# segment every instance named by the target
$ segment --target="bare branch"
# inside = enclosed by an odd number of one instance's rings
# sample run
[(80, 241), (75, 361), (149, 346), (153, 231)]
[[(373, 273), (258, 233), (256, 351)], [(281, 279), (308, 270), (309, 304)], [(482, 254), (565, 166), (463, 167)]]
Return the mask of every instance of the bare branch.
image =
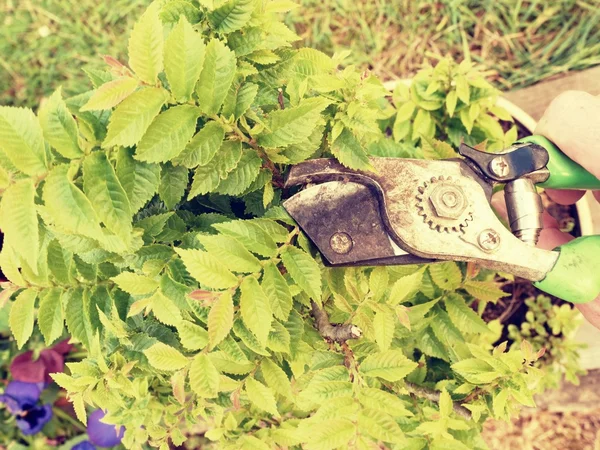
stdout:
[[(417, 397), (424, 398), (439, 404), (440, 400), (440, 393), (419, 385), (410, 382), (406, 382), (406, 387), (409, 392)], [(453, 402), (453, 408), (456, 413), (467, 420), (471, 420), (472, 418), (471, 412), (466, 408), (460, 404)]]
[(329, 318), (325, 310), (321, 308), (313, 301), (311, 300), (312, 314), (315, 319), (316, 328), (322, 337), (334, 342), (343, 343), (350, 339), (357, 339), (362, 335), (362, 331), (357, 327), (351, 324), (332, 324), (329, 322)]

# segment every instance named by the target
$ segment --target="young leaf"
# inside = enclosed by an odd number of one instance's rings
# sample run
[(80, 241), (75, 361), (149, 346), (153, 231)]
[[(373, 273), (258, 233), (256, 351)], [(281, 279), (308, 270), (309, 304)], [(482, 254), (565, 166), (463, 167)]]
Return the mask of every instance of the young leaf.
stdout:
[(261, 363), (261, 371), (268, 386), (277, 393), (287, 398), (292, 398), (292, 392), (290, 380), (283, 370), (269, 358), (264, 358)]
[(163, 70), (163, 45), (164, 47), (162, 24), (158, 16), (157, 7), (150, 6), (135, 25), (131, 33), (128, 46), (129, 60), (129, 64), (139, 78), (147, 84), (152, 85), (156, 83), (158, 74)]
[(79, 134), (77, 124), (68, 109), (62, 97), (60, 87), (50, 96), (46, 102), (41, 105), (39, 112), (39, 118), (44, 137), (52, 147), (53, 147), (63, 156), (70, 159), (78, 158), (83, 155), (78, 142), (79, 138)]
[(137, 161), (133, 158), (133, 149), (120, 148), (117, 157), (116, 174), (124, 190), (128, 196), (132, 213), (137, 213), (156, 193), (159, 185), (160, 171), (159, 165), (146, 163)]
[(393, 306), (397, 305), (405, 301), (409, 300), (412, 295), (417, 292), (422, 283), (423, 275), (423, 270), (418, 270), (418, 271), (397, 280), (392, 287), (390, 293), (388, 303)]
[(139, 85), (139, 81), (136, 79), (128, 76), (124, 76), (108, 82), (99, 87), (88, 100), (80, 109), (81, 112), (87, 111), (111, 109), (119, 104), (136, 90)]
[(213, 115), (218, 113), (233, 81), (236, 70), (236, 60), (235, 55), (224, 43), (217, 39), (212, 39), (207, 46), (203, 68), (198, 82), (196, 86), (196, 93), (201, 100), (200, 105), (201, 111), (207, 115)]
[(155, 291), (159, 285), (158, 281), (143, 275), (139, 275), (131, 272), (123, 272), (111, 279), (113, 280), (121, 290), (133, 295), (140, 295), (149, 294)]
[(151, 87), (147, 87), (136, 91), (119, 104), (112, 114), (109, 122), (107, 135), (102, 144), (103, 149), (115, 146), (120, 146), (129, 147), (137, 144), (140, 140), (169, 97), (169, 93), (165, 90), (161, 88)]
[(255, 150), (245, 150), (236, 168), (229, 172), (225, 178), (221, 180), (216, 190), (219, 193), (226, 195), (230, 195), (234, 196), (242, 194), (252, 183), (257, 177), (262, 164), (262, 159), (260, 158)]
[(510, 295), (498, 287), (497, 283), (490, 281), (483, 281), (469, 280), (464, 283), (463, 287), (470, 295), (479, 300), (487, 302), (495, 302), (499, 299), (508, 295)]
[(38, 326), (44, 338), (45, 343), (48, 348), (57, 339), (62, 335), (64, 324), (64, 317), (61, 292), (58, 288), (54, 288), (47, 291), (46, 295), (41, 298), (39, 303), (38, 318)]
[(0, 205), (0, 227), (4, 234), (4, 242), (12, 247), (15, 253), (32, 268), (36, 268), (38, 264), (39, 246), (39, 242), (38, 219), (34, 200), (35, 194), (35, 187), (32, 179), (22, 179), (9, 186), (3, 193)]
[(128, 197), (120, 183), (112, 166), (104, 152), (98, 151), (87, 156), (84, 161), (83, 168), (83, 183), (84, 191), (100, 219), (109, 230), (125, 239), (129, 238), (132, 231), (132, 213)]
[(213, 160), (206, 165), (197, 167), (194, 173), (192, 184), (189, 191), (187, 199), (191, 200), (199, 195), (203, 195), (213, 191), (218, 187), (221, 178), (219, 172), (217, 158), (213, 158)]
[(37, 295), (37, 291), (33, 289), (25, 289), (16, 298), (10, 310), (9, 317), (9, 323), (11, 331), (17, 342), (18, 349), (21, 349), (27, 341), (31, 335), (33, 330), (34, 316), (34, 306)]
[(351, 131), (345, 128), (333, 143), (331, 147), (332, 153), (340, 163), (349, 168), (357, 170), (369, 171), (373, 169), (365, 150)]
[(375, 332), (375, 339), (379, 347), (382, 352), (388, 350), (391, 344), (395, 329), (395, 323), (394, 312), (383, 308), (376, 312), (373, 324)]
[(286, 322), (293, 306), (293, 301), (288, 284), (277, 267), (273, 262), (268, 262), (264, 267), (263, 276), (261, 282), (261, 286), (269, 301), (271, 309), (275, 317)]
[(365, 375), (371, 377), (378, 377), (390, 381), (398, 381), (402, 379), (416, 368), (418, 364), (407, 358), (401, 350), (388, 350), (388, 351), (372, 354), (366, 357), (359, 367), (360, 372)]
[(277, 250), (277, 245), (270, 235), (264, 231), (261, 227), (254, 223), (249, 221), (236, 220), (228, 222), (214, 224), (211, 226), (221, 233), (235, 238), (250, 251), (265, 257), (270, 257), (274, 256)]
[(181, 15), (177, 24), (173, 29), (166, 40), (164, 56), (165, 72), (172, 92), (176, 100), (180, 103), (185, 103), (190, 99), (201, 72), (204, 61), (205, 51), (205, 45), (202, 36), (194, 30), (184, 15)]
[(227, 34), (243, 28), (249, 21), (255, 8), (256, 0), (229, 0), (218, 8), (210, 12), (208, 16), (211, 26), (219, 33)]
[(281, 253), (281, 259), (288, 272), (292, 278), (302, 290), (308, 294), (311, 299), (320, 302), (321, 296), (321, 275), (319, 267), (315, 260), (309, 255), (302, 250), (298, 248), (290, 246), (286, 246)]
[(274, 416), (279, 417), (279, 413), (277, 409), (276, 401), (272, 391), (254, 378), (248, 377), (245, 382), (246, 392), (250, 401), (258, 408)]
[(161, 322), (167, 325), (176, 326), (183, 320), (179, 309), (173, 301), (162, 293), (160, 289), (157, 289), (152, 296), (150, 300), (152, 306), (152, 310), (156, 318)]
[(462, 333), (470, 333), (489, 334), (490, 330), (487, 325), (479, 315), (465, 303), (465, 301), (458, 293), (448, 293), (444, 300), (448, 314), (453, 322)]
[(153, 345), (144, 351), (145, 356), (147, 357), (150, 364), (156, 369), (164, 371), (173, 371), (181, 369), (186, 366), (189, 362), (187, 358), (174, 348), (166, 344), (160, 342)]
[(356, 433), (356, 425), (351, 421), (344, 418), (333, 418), (311, 424), (303, 435), (304, 437), (303, 442), (308, 443), (307, 448), (318, 450), (330, 450), (340, 448), (349, 448), (349, 441), (355, 437)]
[(47, 255), (48, 267), (56, 280), (61, 284), (68, 285), (73, 283), (73, 277), (71, 269), (73, 262), (73, 254), (63, 249), (57, 240), (53, 240), (48, 244)]
[(92, 337), (92, 327), (89, 316), (86, 312), (85, 302), (89, 302), (89, 292), (83, 290), (79, 288), (68, 292), (68, 301), (65, 310), (66, 322), (68, 330), (72, 337), (78, 340), (83, 344), (85, 348), (89, 348)]
[(179, 338), (183, 346), (184, 347), (189, 350), (200, 350), (204, 348), (209, 341), (209, 334), (205, 329), (191, 322), (183, 320), (178, 323), (177, 327)]
[(455, 158), (457, 155), (451, 145), (445, 142), (432, 139), (426, 137), (421, 140), (422, 150), (425, 158), (430, 159), (444, 159)]
[(429, 272), (436, 285), (442, 289), (447, 290), (454, 290), (458, 288), (462, 282), (462, 273), (458, 265), (454, 262), (453, 261), (436, 264), (429, 265)]
[(180, 202), (183, 197), (189, 181), (189, 174), (188, 169), (182, 166), (174, 166), (170, 164), (165, 164), (161, 166), (160, 183), (158, 188), (158, 192), (161, 199), (164, 202), (167, 209), (172, 209)]
[(221, 294), (217, 300), (212, 306), (208, 316), (208, 324), (209, 350), (211, 350), (228, 336), (233, 325), (233, 314), (234, 314), (232, 297), (230, 291), (226, 291)]
[(259, 260), (251, 253), (239, 242), (235, 238), (224, 235), (199, 235), (197, 238), (204, 248), (213, 256), (217, 258), (230, 270), (236, 272), (249, 273), (261, 271), (262, 267)]
[(46, 172), (48, 167), (42, 129), (35, 115), (30, 109), (10, 107), (0, 107), (0, 148), (6, 155), (12, 164), (20, 171), (27, 175), (34, 176), (42, 175)]
[(386, 266), (379, 266), (374, 268), (370, 275), (369, 280), (369, 289), (372, 295), (373, 300), (377, 302), (382, 298), (389, 285), (389, 275)]
[(139, 143), (136, 151), (135, 158), (141, 161), (158, 163), (168, 161), (178, 156), (184, 149), (194, 134), (196, 127), (196, 121), (199, 115), (199, 111), (197, 107), (190, 105), (180, 105), (171, 108), (157, 116), (151, 124)]
[(386, 412), (395, 417), (408, 417), (413, 416), (413, 413), (408, 409), (403, 400), (401, 400), (398, 396), (379, 389), (367, 387), (362, 387), (358, 394), (358, 398), (361, 404), (366, 407)]
[(227, 269), (216, 259), (206, 252), (198, 250), (190, 250), (178, 248), (176, 250), (184, 263), (187, 270), (193, 277), (205, 286), (215, 289), (226, 289), (237, 285), (238, 281), (237, 277)]
[(250, 331), (255, 335), (262, 346), (266, 345), (272, 321), (272, 314), (269, 302), (257, 280), (253, 277), (246, 277), (241, 284), (240, 309), (243, 321)]
[(359, 433), (365, 434), (374, 438), (377, 440), (396, 443), (405, 443), (405, 439), (404, 434), (394, 419), (388, 413), (375, 409), (365, 408), (360, 411), (358, 418), (358, 429)]
[(182, 165), (188, 168), (193, 168), (199, 165), (203, 166), (209, 163), (220, 148), (225, 135), (225, 129), (216, 121), (209, 121), (204, 126), (191, 140), (184, 149), (177, 157), (173, 159), (174, 163)]
[(236, 120), (238, 119), (249, 109), (257, 95), (258, 91), (258, 85), (251, 83), (243, 83), (241, 84), (232, 84), (232, 85), (226, 98), (223, 105), (222, 115), (227, 118), (232, 116)]
[(205, 354), (198, 354), (192, 362), (189, 373), (190, 385), (193, 391), (199, 396), (203, 398), (213, 398), (217, 397), (219, 389), (219, 373), (210, 358)]

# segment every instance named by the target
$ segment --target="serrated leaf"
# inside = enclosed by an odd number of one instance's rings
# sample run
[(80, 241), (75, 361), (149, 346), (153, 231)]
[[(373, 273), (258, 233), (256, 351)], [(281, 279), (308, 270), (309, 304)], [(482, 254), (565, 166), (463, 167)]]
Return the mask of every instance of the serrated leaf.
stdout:
[(301, 289), (308, 294), (310, 298), (317, 302), (320, 302), (321, 296), (321, 275), (319, 267), (316, 261), (309, 255), (302, 250), (298, 248), (290, 246), (286, 246), (281, 253), (281, 259), (289, 274)]
[(271, 325), (271, 329), (268, 336), (267, 343), (267, 347), (272, 350), (276, 352), (285, 353), (290, 353), (291, 336), (285, 327), (279, 322), (275, 320)]
[(44, 174), (47, 170), (47, 162), (42, 129), (37, 118), (30, 109), (10, 107), (0, 107), (0, 148), (15, 167), (26, 175), (37, 176)]
[(231, 272), (223, 266), (219, 260), (212, 257), (209, 253), (198, 250), (189, 250), (178, 248), (176, 250), (184, 263), (189, 273), (197, 280), (205, 286), (215, 289), (226, 289), (237, 285), (238, 281), (237, 277)]
[(43, 191), (43, 199), (47, 209), (54, 223), (61, 229), (71, 233), (88, 237), (94, 239), (99, 240), (103, 239), (103, 233), (100, 227), (99, 219), (90, 201), (78, 187), (68, 178), (69, 165), (61, 165), (55, 167), (46, 178)]
[(331, 147), (331, 151), (338, 161), (345, 166), (352, 169), (368, 171), (373, 169), (365, 150), (355, 136), (349, 129), (345, 128), (333, 143)]
[(38, 264), (39, 248), (40, 243), (38, 225), (38, 220), (35, 203), (35, 187), (32, 179), (24, 179), (17, 181), (6, 189), (3, 194), (0, 205), (0, 227), (4, 235), (4, 242), (12, 247), (13, 251), (32, 268), (36, 268)]
[(192, 137), (196, 128), (196, 121), (200, 113), (197, 107), (190, 105), (180, 105), (171, 108), (160, 114), (155, 118), (142, 138), (137, 147), (135, 157), (137, 160), (154, 163), (165, 162), (177, 157), (184, 149)]
[(146, 163), (137, 161), (133, 158), (133, 149), (120, 148), (118, 154), (116, 168), (116, 175), (128, 197), (132, 213), (139, 211), (156, 193), (159, 185), (160, 171), (159, 165)]
[(78, 142), (79, 140), (79, 134), (77, 124), (68, 109), (62, 97), (61, 90), (59, 87), (41, 106), (38, 114), (44, 137), (49, 144), (54, 148), (63, 156), (70, 159), (81, 157), (83, 154)]
[(385, 351), (389, 349), (391, 344), (395, 329), (395, 321), (394, 312), (384, 308), (382, 308), (376, 312), (373, 322), (373, 325), (375, 333), (375, 339), (381, 351)]
[(72, 337), (78, 340), (83, 344), (85, 348), (89, 348), (92, 337), (92, 327), (89, 316), (86, 312), (85, 302), (89, 302), (89, 293), (79, 288), (69, 291), (67, 304), (65, 308), (65, 317), (68, 330)]
[(238, 220), (211, 225), (219, 232), (233, 237), (241, 243), (245, 247), (252, 252), (265, 257), (270, 257), (274, 256), (277, 250), (277, 245), (270, 235), (258, 225), (250, 221)]
[(219, 259), (225, 267), (234, 272), (249, 273), (261, 271), (262, 266), (259, 260), (251, 253), (238, 241), (233, 237), (222, 235), (198, 235), (197, 239), (208, 252), (214, 257)]
[(109, 230), (125, 239), (129, 237), (132, 231), (132, 212), (128, 197), (117, 177), (114, 169), (104, 152), (94, 152), (85, 158), (83, 166), (83, 183), (84, 191), (91, 203), (99, 218)]
[(255, 150), (245, 150), (242, 155), (240, 160), (235, 168), (227, 174), (227, 176), (222, 179), (216, 189), (216, 192), (226, 195), (231, 195), (233, 196), (242, 194), (249, 187), (259, 174), (260, 169), (262, 165), (262, 159), (260, 158)]
[(133, 273), (134, 272), (124, 272), (112, 278), (113, 280), (121, 290), (133, 295), (140, 295), (149, 294), (155, 291), (159, 285), (158, 281), (146, 276)]
[(286, 281), (275, 264), (270, 261), (264, 267), (263, 271), (263, 276), (261, 280), (261, 286), (265, 294), (269, 300), (270, 306), (274, 316), (279, 319), (285, 321), (287, 320), (291, 311), (293, 304), (292, 296), (288, 285)]
[(199, 99), (201, 99), (200, 105), (201, 111), (207, 115), (213, 115), (218, 113), (233, 81), (236, 70), (236, 60), (234, 52), (230, 50), (224, 43), (217, 39), (212, 39), (207, 46), (203, 68), (199, 79), (195, 89)]
[(73, 283), (72, 273), (71, 269), (73, 261), (73, 254), (63, 249), (57, 240), (53, 240), (48, 244), (47, 255), (48, 267), (56, 280), (63, 285), (68, 285)]
[(150, 301), (154, 315), (162, 323), (168, 325), (177, 326), (182, 320), (181, 312), (175, 303), (169, 298), (162, 293), (160, 289), (157, 289), (151, 297)]
[(190, 99), (195, 87), (203, 67), (206, 46), (201, 35), (192, 28), (186, 17), (182, 15), (178, 22), (169, 35), (166, 41), (164, 54), (165, 72), (172, 92), (178, 102), (183, 103)]
[(183, 347), (189, 350), (201, 350), (206, 346), (209, 340), (209, 335), (207, 331), (200, 326), (186, 320), (182, 320), (177, 325), (178, 335)]
[(458, 265), (453, 261), (429, 265), (429, 272), (436, 285), (442, 289), (447, 290), (455, 290), (462, 284), (462, 273)]
[(189, 373), (190, 385), (193, 391), (199, 396), (203, 398), (213, 398), (217, 397), (219, 389), (219, 373), (212, 361), (206, 354), (198, 354), (192, 362)]
[(470, 295), (479, 300), (487, 302), (495, 302), (499, 299), (508, 295), (510, 295), (498, 287), (498, 284), (492, 281), (483, 281), (469, 280), (464, 283), (463, 287)]
[(388, 413), (375, 409), (365, 408), (360, 411), (358, 418), (358, 429), (361, 434), (365, 434), (381, 441), (396, 443), (404, 443), (404, 434), (394, 419)]
[(487, 325), (479, 315), (465, 303), (465, 300), (459, 295), (455, 293), (450, 293), (445, 296), (444, 300), (448, 314), (453, 323), (457, 326), (458, 329), (464, 333), (476, 333), (489, 334), (490, 330)]
[(388, 288), (389, 284), (389, 275), (386, 266), (379, 266), (374, 268), (370, 275), (369, 280), (369, 289), (372, 295), (373, 300), (377, 302), (384, 296), (385, 292)]
[(268, 386), (277, 393), (287, 398), (292, 398), (292, 392), (290, 380), (282, 368), (277, 365), (270, 358), (264, 358), (261, 363), (261, 371)]
[(413, 413), (407, 409), (407, 406), (398, 396), (379, 389), (367, 387), (362, 387), (358, 393), (358, 399), (362, 405), (368, 408), (374, 409), (386, 412), (395, 417), (406, 417), (413, 416)]
[(45, 343), (48, 348), (57, 339), (62, 335), (64, 324), (64, 316), (61, 295), (61, 290), (55, 288), (49, 290), (40, 300), (38, 314), (38, 326), (44, 338)]
[(209, 22), (216, 32), (225, 34), (233, 32), (242, 28), (249, 22), (256, 4), (256, 0), (229, 0), (208, 14)]
[(193, 182), (188, 195), (188, 200), (200, 194), (204, 194), (214, 191), (218, 186), (222, 178), (226, 177), (229, 172), (235, 168), (239, 161), (242, 155), (242, 147), (240, 141), (224, 141), (216, 155), (206, 166), (197, 166), (194, 176)]
[(252, 404), (261, 410), (265, 411), (270, 414), (279, 417), (279, 413), (277, 409), (276, 401), (273, 392), (267, 387), (253, 378), (248, 377), (245, 382), (245, 389), (249, 399)]
[(149, 363), (156, 369), (164, 371), (173, 371), (181, 369), (189, 363), (188, 359), (176, 349), (166, 344), (159, 342), (147, 349), (143, 352), (148, 359)]
[(157, 8), (150, 6), (134, 26), (128, 43), (129, 64), (139, 78), (147, 84), (152, 85), (156, 83), (158, 75), (163, 69), (163, 48), (164, 46), (162, 24), (159, 18)]
[(128, 76), (124, 76), (103, 84), (97, 89), (94, 92), (87, 102), (80, 108), (80, 111), (104, 110), (113, 108), (119, 104), (136, 90), (139, 85), (139, 81), (136, 79)]
[(165, 90), (161, 88), (151, 87), (146, 87), (133, 93), (120, 103), (111, 115), (106, 137), (102, 144), (102, 148), (107, 148), (115, 146), (121, 146), (128, 147), (136, 145), (140, 140), (169, 97), (169, 93)]
[(258, 92), (258, 85), (251, 83), (243, 83), (241, 84), (232, 84), (232, 85), (226, 98), (223, 105), (222, 115), (227, 118), (232, 116), (236, 120), (240, 118), (250, 107), (254, 101)]
[(303, 99), (298, 106), (293, 107), (282, 110), (275, 110), (268, 115), (266, 131), (258, 135), (257, 140), (259, 145), (272, 148), (283, 147), (293, 144), (298, 144), (308, 139), (311, 135), (318, 124), (321, 117), (321, 112), (330, 104), (330, 100), (320, 97)]
[(390, 350), (378, 353), (367, 356), (359, 366), (360, 373), (370, 377), (377, 377), (382, 378), (388, 381), (398, 381), (402, 379), (416, 368), (418, 364), (405, 356), (401, 350)]
[(257, 280), (253, 277), (245, 277), (240, 286), (241, 293), (240, 300), (240, 310), (242, 319), (249, 330), (255, 335), (262, 346), (266, 345), (272, 321), (272, 314), (268, 300)]
[(470, 90), (468, 82), (465, 76), (459, 76), (455, 78), (456, 87), (456, 91), (457, 96), (463, 103), (468, 104), (470, 103)]
[(18, 348), (21, 349), (25, 344), (27, 342), (33, 331), (34, 315), (34, 306), (37, 295), (37, 291), (33, 289), (25, 289), (17, 296), (10, 309), (9, 316), (9, 323), (11, 331), (15, 339), (16, 339)]
[[(171, 0), (163, 6), (160, 13), (160, 17), (163, 23), (170, 23), (175, 24), (183, 17), (187, 18), (187, 22), (194, 24), (200, 20), (201, 16), (201, 12), (197, 6), (186, 0)], [(167, 65), (166, 61), (164, 65)]]
[(451, 145), (445, 142), (439, 141), (435, 139), (430, 139), (426, 137), (421, 140), (423, 154), (426, 159), (445, 159), (456, 158), (457, 154), (454, 150)]
[(331, 450), (339, 448), (348, 448), (349, 441), (354, 438), (356, 431), (355, 425), (348, 419), (335, 418), (316, 423), (312, 423), (304, 435), (306, 444), (302, 446), (307, 450)]
[(456, 108), (458, 97), (458, 96), (455, 90), (449, 92), (447, 96), (445, 101), (446, 105), (446, 110), (448, 114), (449, 117), (453, 117)]
[(502, 375), (498, 372), (497, 372), (487, 363), (481, 360), (474, 358), (467, 358), (455, 363), (450, 367), (468, 382), (477, 385), (486, 384), (490, 383)]
[(189, 168), (193, 168), (199, 165), (203, 166), (209, 163), (213, 158), (221, 146), (225, 135), (225, 131), (222, 125), (216, 121), (209, 121), (191, 140), (184, 149), (172, 162), (182, 165)]
[(417, 270), (419, 271), (401, 278), (395, 282), (391, 289), (388, 302), (389, 304), (394, 306), (411, 299), (412, 295), (416, 293), (421, 285), (423, 277), (423, 270)]
[(234, 313), (232, 296), (230, 292), (226, 291), (221, 294), (212, 306), (208, 316), (208, 322), (209, 350), (211, 350), (228, 336), (233, 325), (233, 317)]
[(180, 202), (184, 195), (189, 181), (189, 173), (187, 168), (183, 166), (174, 166), (170, 164), (165, 164), (161, 166), (160, 181), (158, 188), (158, 191), (160, 198), (164, 203), (167, 209), (172, 209)]

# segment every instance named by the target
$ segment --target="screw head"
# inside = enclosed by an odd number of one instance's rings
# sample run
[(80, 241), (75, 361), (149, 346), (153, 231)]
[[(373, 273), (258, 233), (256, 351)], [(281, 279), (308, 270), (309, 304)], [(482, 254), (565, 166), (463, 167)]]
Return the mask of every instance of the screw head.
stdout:
[(333, 251), (338, 254), (347, 254), (352, 250), (353, 246), (353, 242), (351, 237), (348, 233), (344, 232), (335, 232), (330, 238), (330, 246)]
[(499, 247), (500, 243), (500, 235), (495, 230), (491, 229), (486, 229), (479, 234), (478, 239), (478, 243), (481, 248), (485, 251), (494, 251)]
[(503, 156), (496, 156), (489, 164), (489, 168), (493, 174), (499, 177), (506, 177), (510, 171), (510, 167), (505, 157)]
[(440, 184), (433, 190), (430, 197), (430, 201), (436, 214), (441, 218), (455, 219), (459, 218), (466, 208), (468, 206), (466, 197), (459, 186), (448, 184)]

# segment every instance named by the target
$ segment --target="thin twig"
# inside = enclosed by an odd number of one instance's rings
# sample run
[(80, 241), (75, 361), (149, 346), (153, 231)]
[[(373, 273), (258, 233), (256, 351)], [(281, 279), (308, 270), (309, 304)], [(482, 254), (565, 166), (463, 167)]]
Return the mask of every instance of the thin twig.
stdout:
[[(424, 398), (439, 404), (440, 400), (440, 393), (432, 390), (425, 387), (414, 384), (415, 383), (406, 382), (406, 387), (409, 392), (417, 397)], [(453, 408), (456, 413), (467, 420), (471, 420), (472, 418), (471, 412), (461, 404), (453, 403)]]
[(329, 318), (325, 310), (321, 308), (313, 301), (311, 301), (312, 313), (315, 320), (316, 327), (320, 335), (324, 338), (331, 341), (339, 343), (344, 343), (350, 339), (357, 339), (362, 335), (362, 331), (357, 327), (351, 324), (332, 324), (329, 322)]

